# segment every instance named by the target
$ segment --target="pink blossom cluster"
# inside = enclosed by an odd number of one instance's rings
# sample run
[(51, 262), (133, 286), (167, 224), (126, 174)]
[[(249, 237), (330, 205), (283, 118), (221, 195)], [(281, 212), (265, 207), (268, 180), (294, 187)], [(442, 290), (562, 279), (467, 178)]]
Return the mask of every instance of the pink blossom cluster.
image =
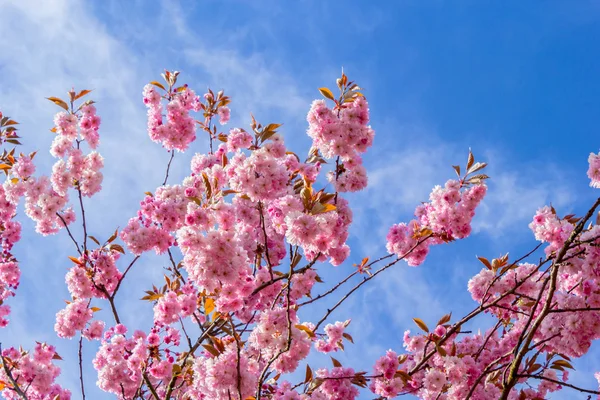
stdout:
[[(167, 95), (168, 101), (166, 107), (166, 121), (163, 120), (163, 111), (162, 98), (155, 86), (149, 84), (144, 87), (143, 96), (143, 100), (148, 109), (148, 132), (152, 141), (162, 144), (168, 150), (174, 150), (185, 151), (196, 138), (196, 123), (193, 117), (188, 114), (192, 111), (199, 112), (201, 104), (198, 96), (190, 89), (186, 87), (181, 87), (179, 91)], [(225, 117), (221, 117), (223, 121)]]
[(323, 259), (328, 256), (331, 257), (330, 263), (335, 266), (340, 265), (348, 256), (350, 252), (349, 246), (345, 244), (348, 237), (348, 232), (347, 230), (352, 219), (352, 215), (347, 202), (339, 197), (336, 212), (330, 212), (322, 214), (313, 215), (291, 210), (287, 213), (282, 226), (285, 230), (286, 239), (290, 244), (299, 246), (303, 248), (309, 259), (314, 258), (317, 254), (321, 254)]
[[(435, 350), (436, 346), (432, 341), (439, 340), (446, 332), (446, 327), (439, 325), (431, 334), (410, 336), (410, 330), (404, 333), (404, 345), (408, 353), (400, 357), (394, 352), (390, 350), (376, 362), (374, 369), (375, 377), (370, 386), (371, 391), (385, 398), (394, 398), (399, 395), (410, 393), (422, 399), (434, 400), (432, 399), (458, 400), (467, 398), (470, 394), (472, 399), (479, 400), (499, 398), (502, 389), (494, 381), (500, 378), (488, 379), (479, 379), (487, 366), (498, 361), (505, 363), (512, 361), (512, 348), (516, 345), (518, 338), (518, 329), (508, 331), (501, 335), (495, 330), (491, 329), (486, 332), (471, 336), (465, 336), (459, 339), (456, 334), (452, 335), (440, 346), (442, 350)], [(535, 387), (523, 388), (525, 399), (546, 398), (547, 394), (559, 389), (561, 385), (547, 381), (542, 381)], [(427, 363), (428, 368), (418, 370), (410, 375), (408, 374), (420, 361), (427, 351), (435, 351)], [(546, 369), (541, 373), (549, 379), (567, 381), (569, 372), (563, 372), (562, 377), (558, 377), (556, 370)]]
[(230, 118), (230, 110), (227, 106), (223, 106), (218, 108), (219, 122), (222, 126), (228, 123)]
[(466, 238), (471, 232), (471, 224), (476, 208), (486, 194), (486, 186), (482, 184), (477, 184), (465, 189), (459, 181), (448, 180), (443, 188), (437, 185), (430, 195), (430, 202), (418, 206), (415, 211), (415, 216), (419, 219), (412, 221), (408, 224), (402, 223), (391, 226), (387, 236), (387, 251), (404, 258), (410, 266), (418, 266), (424, 261), (429, 251), (429, 245), (439, 244), (449, 240)]
[(315, 100), (312, 105), (307, 117), (309, 123), (308, 134), (313, 140), (313, 146), (321, 151), (324, 157), (329, 158), (341, 157), (343, 167), (343, 172), (336, 171), (328, 176), (329, 180), (334, 184), (337, 192), (354, 192), (364, 189), (367, 185), (367, 175), (360, 154), (365, 152), (372, 144), (375, 131), (368, 126), (369, 118), (368, 102), (362, 97), (356, 97), (354, 101), (337, 112), (329, 108), (323, 100)]
[(141, 203), (137, 218), (130, 219), (127, 225), (121, 232), (120, 236), (133, 254), (139, 255), (153, 248), (158, 255), (167, 251), (169, 247), (173, 245), (175, 241), (171, 233), (182, 227), (185, 221), (189, 200), (184, 187), (179, 185), (159, 187), (154, 195), (147, 195)]
[(399, 358), (396, 352), (388, 350), (385, 355), (379, 358), (374, 365), (374, 374), (379, 377), (371, 381), (370, 390), (374, 393), (385, 398), (395, 398), (404, 388), (404, 383), (402, 379), (396, 375), (399, 365)]
[[(25, 195), (25, 213), (36, 222), (36, 230), (43, 235), (54, 234), (66, 225), (72, 223), (75, 219), (74, 211), (68, 206), (68, 189), (73, 186), (84, 196), (90, 197), (100, 191), (102, 187), (103, 175), (100, 171), (103, 167), (103, 157), (94, 150), (85, 156), (80, 148), (81, 141), (86, 141), (92, 150), (98, 146), (98, 132), (100, 120), (93, 105), (88, 104), (81, 107), (81, 115), (60, 112), (54, 117), (55, 126), (54, 130), (57, 134), (51, 148), (52, 155), (60, 159), (53, 166), (51, 178), (44, 176), (37, 178), (31, 177), (25, 181), (14, 183), (10, 188), (12, 201), (17, 202), (19, 196)], [(19, 166), (19, 171), (32, 172), (32, 168)]]
[(65, 279), (69, 291), (73, 298), (83, 299), (102, 298), (106, 298), (106, 293), (111, 294), (113, 293), (122, 276), (116, 265), (119, 255), (118, 251), (105, 248), (91, 250), (88, 256), (79, 258), (79, 262), (74, 264), (67, 273)]
[[(344, 367), (335, 367), (330, 370), (320, 369), (316, 371), (316, 377), (323, 379), (323, 383), (317, 388), (317, 393), (324, 395), (324, 398), (328, 400), (352, 400), (357, 398), (359, 394), (357, 387), (353, 385), (351, 381), (355, 373), (355, 372), (352, 368)], [(317, 398), (313, 394), (313, 398)]]
[[(55, 382), (60, 373), (60, 368), (52, 363), (54, 359), (61, 359), (56, 352), (54, 347), (43, 343), (38, 343), (35, 348), (32, 355), (27, 352), (22, 351), (12, 348), (2, 349), (2, 357), (14, 380), (19, 383), (20, 390), (26, 390), (25, 393), (28, 399), (33, 400), (56, 400), (54, 399), (68, 400), (72, 397), (69, 390), (63, 388)], [(13, 389), (11, 381), (6, 373), (4, 368), (0, 368), (0, 380), (3, 384), (0, 393), (5, 399), (12, 400), (17, 400), (23, 398)]]
[[(298, 323), (298, 319), (293, 310), (289, 310), (285, 307), (277, 307), (271, 310), (266, 310), (262, 313), (256, 327), (252, 331), (248, 339), (250, 347), (259, 355), (261, 360), (268, 360), (286, 349), (289, 350), (284, 352), (275, 360), (271, 366), (274, 370), (280, 373), (285, 373), (294, 371), (298, 366), (299, 362), (307, 356), (310, 350), (311, 340), (308, 334), (304, 331), (296, 327)], [(291, 323), (288, 323), (288, 311)]]
[(316, 350), (323, 353), (327, 353), (337, 351), (340, 349), (343, 349), (343, 339), (344, 331), (350, 322), (350, 320), (346, 320), (344, 323), (339, 321), (334, 324), (327, 324), (324, 329), (327, 339), (320, 339), (316, 341), (315, 346)]
[(286, 148), (281, 137), (276, 134), (271, 137), (269, 142), (256, 151), (253, 151), (249, 157), (242, 152), (238, 152), (233, 156), (225, 170), (228, 178), (231, 189), (244, 193), (253, 201), (273, 200), (290, 193), (289, 178), (290, 174), (284, 162), (286, 153)]
[(251, 134), (242, 129), (236, 128), (230, 130), (227, 139), (227, 149), (229, 153), (234, 153), (238, 150), (243, 149), (248, 149), (252, 144), (253, 138)]
[(178, 291), (169, 290), (157, 301), (154, 307), (154, 320), (156, 325), (166, 325), (176, 322), (181, 318), (189, 317), (191, 315), (196, 311), (197, 307), (198, 295), (194, 287), (190, 284), (186, 284)]
[(532, 221), (529, 225), (530, 228), (534, 233), (536, 240), (549, 243), (545, 251), (548, 254), (562, 247), (565, 242), (569, 237), (574, 227), (568, 221), (559, 219), (558, 217), (551, 207), (545, 206), (537, 211)]
[(587, 176), (591, 181), (589, 186), (596, 188), (600, 188), (600, 153), (597, 154), (591, 153), (588, 158), (589, 168), (587, 172)]
[(10, 313), (10, 307), (3, 302), (16, 294), (15, 291), (18, 288), (21, 274), (18, 262), (11, 253), (13, 246), (21, 239), (21, 224), (13, 219), (16, 213), (16, 207), (20, 197), (23, 195), (23, 191), (14, 190), (15, 186), (23, 187), (22, 179), (28, 179), (35, 170), (31, 157), (25, 156), (21, 156), (16, 161), (11, 170), (11, 174), (8, 175), (4, 185), (0, 186), (0, 243), (2, 251), (0, 258), (0, 328), (4, 327), (8, 325), (8, 319), (6, 318)]
[(246, 399), (255, 393), (260, 370), (256, 360), (250, 357), (246, 349), (238, 352), (236, 342), (230, 337), (229, 342), (225, 347), (224, 351), (217, 356), (212, 355), (207, 352), (202, 356), (196, 357), (193, 368), (194, 374), (194, 380), (193, 385), (187, 393), (193, 398), (201, 400), (227, 400), (231, 398), (238, 398), (238, 388), (242, 399)]
[(76, 331), (80, 331), (84, 329), (87, 323), (92, 319), (93, 311), (88, 306), (88, 301), (82, 299), (78, 299), (68, 304), (65, 309), (59, 311), (56, 315), (56, 319), (55, 330), (60, 338), (71, 338), (76, 335)]
[(141, 382), (143, 367), (147, 362), (149, 355), (148, 344), (146, 341), (146, 333), (137, 330), (130, 339), (126, 339), (127, 328), (119, 324), (105, 332), (101, 345), (93, 361), (93, 365), (98, 372), (98, 385), (102, 390), (114, 394), (119, 399), (124, 400), (133, 398)]

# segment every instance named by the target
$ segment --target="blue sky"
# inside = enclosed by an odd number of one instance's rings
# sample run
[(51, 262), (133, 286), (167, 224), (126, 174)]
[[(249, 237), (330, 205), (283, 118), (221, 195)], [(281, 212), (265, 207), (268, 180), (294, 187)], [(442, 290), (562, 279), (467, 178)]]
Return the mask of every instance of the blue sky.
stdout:
[[(456, 317), (475, 305), (466, 290), (467, 280), (481, 269), (475, 255), (494, 257), (507, 252), (517, 257), (536, 244), (527, 226), (536, 208), (551, 202), (561, 213), (582, 212), (595, 196), (585, 176), (588, 153), (598, 151), (598, 123), (600, 3), (589, 1), (504, 2), (394, 1), (382, 2), (258, 1), (57, 1), (0, 0), (0, 109), (20, 122), (26, 151), (39, 150), (38, 171), (49, 171), (52, 116), (58, 109), (43, 97), (63, 95), (70, 87), (92, 89), (102, 121), (100, 150), (106, 161), (104, 190), (87, 203), (92, 234), (105, 239), (135, 213), (144, 192), (161, 184), (168, 154), (147, 138), (141, 92), (144, 83), (158, 78), (163, 68), (182, 71), (181, 79), (201, 93), (204, 88), (223, 89), (232, 97), (232, 126), (247, 126), (251, 110), (260, 121), (284, 123), (285, 140), (301, 154), (308, 150), (305, 115), (320, 86), (332, 87), (342, 68), (364, 87), (371, 109), (371, 123), (377, 134), (373, 148), (365, 157), (371, 183), (367, 191), (349, 197), (355, 210), (350, 263), (321, 272), (328, 283), (345, 274), (360, 258), (383, 254), (385, 233), (391, 224), (409, 220), (416, 205), (427, 198), (430, 188), (453, 176), (450, 164), (464, 164), (469, 146), (480, 161), (489, 162), (490, 192), (474, 220), (475, 234), (465, 241), (435, 249), (425, 264), (415, 269), (400, 265), (356, 294), (333, 318), (341, 320), (354, 317), (349, 330), (358, 343), (336, 358), (367, 370), (388, 347), (400, 351), (404, 329), (415, 329), (412, 318), (417, 316), (432, 324), (450, 310)], [(15, 252), (22, 264), (23, 276), (17, 297), (9, 302), (13, 308), (12, 324), (0, 332), (2, 344), (31, 347), (36, 339), (55, 343), (64, 359), (76, 360), (76, 341), (58, 340), (52, 330), (55, 314), (69, 295), (63, 282), (73, 248), (65, 234), (44, 238), (34, 235), (32, 222), (25, 220), (24, 237)], [(119, 301), (127, 324), (147, 329), (151, 313), (147, 305), (124, 301), (141, 297), (142, 291), (162, 275), (165, 259), (149, 256), (134, 269)], [(595, 353), (576, 363), (575, 382), (594, 388)], [(171, 183), (180, 180), (187, 172), (192, 153), (176, 156)], [(77, 392), (76, 368), (65, 363), (62, 382)], [(91, 398), (104, 398), (94, 387), (95, 373), (88, 367), (85, 378)], [(206, 141), (199, 140), (192, 151), (206, 151)], [(95, 344), (86, 345), (88, 362), (93, 356)], [(324, 358), (316, 358), (310, 366), (328, 365)], [(577, 398), (565, 392), (553, 398)], [(472, 328), (487, 328), (485, 320)]]

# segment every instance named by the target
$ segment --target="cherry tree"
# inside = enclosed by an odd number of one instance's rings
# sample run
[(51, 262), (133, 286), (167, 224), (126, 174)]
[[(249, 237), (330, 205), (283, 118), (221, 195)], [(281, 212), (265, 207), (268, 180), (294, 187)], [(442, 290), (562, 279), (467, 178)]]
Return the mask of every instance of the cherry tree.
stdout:
[[(39, 235), (67, 234), (72, 244), (65, 281), (71, 296), (65, 308), (56, 312), (56, 340), (78, 338), (80, 393), (74, 394), (59, 385), (60, 364), (78, 360), (62, 360), (51, 343), (36, 343), (32, 350), (0, 347), (0, 391), (5, 399), (55, 399), (86, 398), (81, 351), (83, 339), (98, 342), (93, 366), (97, 372), (97, 384), (110, 398), (127, 399), (347, 400), (369, 391), (383, 399), (409, 394), (424, 399), (542, 399), (561, 388), (599, 396), (598, 388), (581, 388), (569, 382), (570, 361), (587, 353), (600, 334), (600, 228), (595, 218), (600, 197), (583, 216), (561, 215), (552, 207), (540, 207), (529, 226), (539, 244), (520, 257), (479, 258), (483, 269), (467, 283), (475, 307), (461, 318), (446, 314), (432, 327), (415, 317), (415, 332), (405, 331), (403, 349), (390, 349), (377, 360), (370, 371), (357, 370), (331, 357), (332, 365), (308, 366), (307, 358), (311, 352), (330, 353), (341, 351), (355, 340), (346, 330), (351, 319), (333, 320), (337, 309), (357, 290), (393, 267), (422, 265), (431, 246), (446, 245), (469, 236), (475, 211), (486, 194), (485, 162), (476, 162), (470, 151), (465, 166), (453, 166), (457, 177), (433, 188), (428, 201), (416, 207), (413, 220), (392, 225), (386, 239), (387, 255), (359, 255), (356, 262), (349, 261), (348, 231), (353, 213), (343, 194), (363, 190), (369, 181), (361, 156), (372, 146), (375, 134), (369, 123), (369, 107), (360, 87), (344, 74), (337, 80), (338, 94), (325, 87), (319, 89), (323, 99), (312, 102), (306, 119), (312, 146), (305, 154), (287, 149), (278, 123), (260, 123), (252, 116), (250, 127), (227, 129), (231, 99), (221, 91), (198, 95), (186, 84), (178, 85), (178, 72), (165, 71), (162, 82), (152, 81), (143, 90), (150, 139), (171, 153), (161, 186), (145, 194), (136, 213), (106, 240), (91, 235), (98, 230), (86, 221), (85, 203), (102, 189), (104, 159), (99, 152), (101, 120), (87, 90), (68, 92), (67, 99), (47, 98), (62, 109), (54, 118), (52, 155), (57, 159), (50, 174), (37, 174), (33, 154), (18, 153), (9, 145), (20, 145), (16, 121), (0, 114), (0, 139), (5, 148), (0, 161), (7, 180), (0, 187), (0, 327), (10, 323), (10, 303), (19, 300), (20, 265), (11, 252), (21, 237), (21, 226), (14, 216), (21, 200)], [(116, 300), (125, 279), (141, 258), (153, 251), (169, 264), (163, 281), (155, 282), (142, 299), (154, 312), (152, 328), (146, 332), (123, 324)], [(193, 155), (189, 175), (180, 182), (169, 182), (169, 172), (175, 153), (187, 151), (199, 134), (209, 138), (207, 153)], [(588, 175), (594, 188), (600, 188), (600, 155), (590, 154)], [(341, 278), (333, 284), (323, 284), (318, 271), (337, 267)], [(487, 314), (477, 334), (462, 329)], [(301, 321), (299, 312), (307, 308), (320, 319)], [(113, 317), (105, 321), (96, 316), (101, 307), (109, 308)], [(76, 233), (72, 224), (81, 224), (81, 234)], [(324, 297), (334, 305), (324, 307)], [(491, 315), (494, 325), (484, 325)]]

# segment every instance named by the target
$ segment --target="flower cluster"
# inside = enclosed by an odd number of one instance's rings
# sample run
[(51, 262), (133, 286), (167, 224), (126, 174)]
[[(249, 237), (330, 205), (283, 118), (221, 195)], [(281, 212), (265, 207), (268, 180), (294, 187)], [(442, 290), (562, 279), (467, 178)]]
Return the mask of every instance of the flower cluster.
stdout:
[(98, 373), (98, 386), (103, 390), (107, 392), (112, 393), (122, 400), (133, 398), (139, 387), (142, 379), (143, 366), (146, 362), (149, 356), (148, 344), (146, 341), (146, 334), (140, 331), (136, 331), (131, 338), (126, 339), (127, 328), (122, 325), (118, 325), (106, 331), (99, 350), (96, 354), (93, 364)]
[(387, 251), (405, 258), (409, 266), (418, 266), (423, 262), (429, 251), (429, 246), (453, 240), (466, 238), (471, 232), (471, 224), (476, 208), (486, 194), (486, 186), (482, 184), (476, 184), (466, 189), (463, 181), (448, 180), (443, 188), (437, 185), (430, 195), (430, 202), (422, 204), (416, 208), (415, 215), (418, 219), (412, 221), (408, 224), (403, 223), (392, 226), (387, 236)]
[(120, 236), (133, 254), (139, 255), (153, 248), (158, 255), (166, 252), (174, 243), (174, 239), (171, 233), (182, 227), (184, 224), (188, 208), (189, 199), (185, 192), (185, 188), (179, 185), (159, 187), (154, 195), (148, 195), (140, 204), (141, 206), (137, 218), (130, 219), (127, 225), (121, 232)]
[(326, 325), (324, 329), (327, 339), (322, 339), (318, 340), (315, 344), (315, 348), (319, 351), (325, 353), (336, 351), (343, 348), (344, 329), (350, 324), (350, 320), (343, 322), (338, 321), (334, 324), (330, 324)]
[[(27, 388), (26, 395), (28, 399), (35, 400), (52, 400), (56, 399), (67, 400), (71, 399), (71, 394), (69, 390), (63, 388), (55, 382), (60, 373), (60, 368), (52, 363), (54, 359), (61, 359), (56, 352), (54, 347), (43, 343), (38, 343), (35, 348), (33, 354), (31, 354), (12, 348), (3, 349), (1, 355), (0, 382), (2, 382), (0, 392), (5, 399), (16, 400), (22, 398), (14, 389), (12, 381), (18, 382), (21, 389)], [(11, 378), (7, 375), (6, 370), (10, 372)]]
[(329, 108), (323, 99), (314, 101), (308, 114), (307, 119), (309, 123), (308, 134), (313, 140), (313, 146), (318, 149), (327, 158), (339, 157), (343, 165), (336, 171), (331, 173), (328, 177), (334, 184), (337, 192), (354, 192), (364, 189), (367, 185), (367, 179), (366, 170), (362, 164), (360, 154), (365, 152), (372, 144), (375, 131), (368, 126), (369, 118), (368, 104), (364, 97), (358, 96), (351, 103), (347, 104), (337, 112)]
[(196, 123), (193, 117), (190, 116), (190, 111), (199, 111), (201, 103), (198, 96), (190, 89), (184, 86), (175, 91), (171, 91), (165, 96), (168, 101), (166, 108), (166, 121), (163, 120), (163, 112), (162, 97), (158, 92), (156, 86), (149, 84), (144, 87), (143, 96), (143, 100), (148, 109), (148, 132), (151, 140), (162, 145), (169, 151), (174, 150), (185, 151), (196, 138)]

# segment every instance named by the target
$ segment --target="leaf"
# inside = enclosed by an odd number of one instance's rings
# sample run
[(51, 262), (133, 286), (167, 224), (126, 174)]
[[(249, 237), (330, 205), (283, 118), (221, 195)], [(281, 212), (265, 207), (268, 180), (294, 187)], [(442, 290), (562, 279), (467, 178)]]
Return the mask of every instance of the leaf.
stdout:
[(90, 308), (93, 312), (97, 312), (101, 310), (101, 308), (96, 307), (92, 307)]
[(413, 318), (413, 320), (419, 328), (428, 333), (429, 333), (429, 330), (427, 326), (421, 319), (417, 318)]
[(14, 125), (20, 124), (19, 123), (11, 119), (10, 119), (3, 124), (1, 125), (5, 126)]
[(207, 190), (207, 199), (210, 199), (212, 196), (212, 188), (209, 181), (208, 176), (206, 173), (207, 172), (202, 172), (202, 176)]
[(52, 359), (57, 360), (63, 360), (61, 356), (57, 353), (53, 353), (55, 354), (52, 357)]
[(574, 369), (572, 365), (568, 361), (564, 360), (557, 360), (553, 362), (552, 366), (558, 366), (567, 368), (572, 369)]
[(69, 110), (69, 108), (66, 102), (65, 102), (59, 98), (55, 97), (48, 97), (47, 99), (51, 101), (57, 105), (61, 107), (67, 111)]
[(292, 260), (291, 265), (292, 269), (293, 268), (298, 265), (298, 264), (302, 258), (302, 255), (298, 253), (295, 253)]
[(342, 367), (342, 364), (336, 359), (332, 357), (331, 358), (332, 362), (334, 367)]
[(94, 236), (90, 235), (88, 237), (98, 245), (100, 245), (100, 243)]
[(12, 167), (10, 165), (6, 164), (0, 164), (0, 170), (10, 170)]
[(314, 211), (314, 207), (312, 213), (315, 214), (320, 214), (325, 213), (336, 210), (336, 206), (328, 203), (326, 204), (317, 203), (322, 206), (320, 207), (319, 207), (318, 211)]
[(111, 244), (109, 247), (110, 250), (113, 250), (118, 252), (122, 254), (125, 254), (125, 252), (122, 246), (118, 244)]
[(347, 333), (343, 333), (343, 337), (345, 338), (352, 343), (354, 343), (353, 340), (352, 336), (351, 335)]
[(325, 97), (331, 100), (335, 100), (335, 99), (332, 92), (328, 88), (324, 87), (320, 88), (319, 89), (320, 93)]
[(209, 344), (203, 344), (202, 346), (211, 354), (216, 357), (218, 357), (220, 354), (218, 350), (216, 348)]
[[(153, 82), (149, 82), (155, 86), (157, 86), (163, 90), (166, 90), (162, 83), (155, 81), (151, 81)], [(163, 77), (165, 80), (165, 81), (168, 79), (163, 76)]]
[(277, 129), (283, 125), (281, 124), (272, 123), (268, 125), (264, 128), (264, 131), (271, 131), (275, 132), (276, 130)]
[(172, 374), (173, 376), (177, 376), (181, 375), (182, 369), (182, 367), (178, 364), (173, 364), (172, 370)]
[(440, 356), (445, 357), (447, 354), (446, 350), (442, 347), (438, 345), (436, 345), (436, 349)]
[(482, 163), (478, 162), (468, 169), (467, 173), (470, 174), (478, 171), (486, 167), (487, 165), (487, 163)]
[(68, 256), (69, 259), (76, 264), (81, 265), (82, 265), (82, 262), (77, 258), (72, 256)]
[(82, 90), (75, 96), (74, 100), (76, 100), (90, 93), (93, 90)]
[(461, 173), (460, 166), (456, 165), (454, 166), (453, 167), (458, 177), (462, 176), (461, 175)]
[(467, 166), (467, 170), (469, 170), (473, 164), (474, 162), (474, 157), (471, 151), (471, 149), (469, 149), (469, 152)]
[(304, 383), (307, 383), (312, 380), (313, 376), (313, 373), (309, 365), (307, 363), (305, 377)]
[(313, 331), (311, 329), (304, 325), (300, 324), (296, 324), (295, 327), (300, 330), (303, 331), (309, 335), (310, 338), (315, 337), (315, 335)]
[(154, 301), (158, 300), (163, 297), (163, 294), (158, 293), (154, 293), (150, 292), (147, 296), (142, 297), (141, 300)]
[(212, 313), (214, 311), (215, 307), (215, 303), (213, 299), (209, 297), (208, 296), (205, 300), (205, 304), (204, 306), (205, 310), (205, 314), (208, 315)]
[(110, 243), (116, 239), (118, 234), (118, 228), (111, 236), (107, 241), (107, 243)]
[(481, 257), (477, 256), (477, 259), (483, 263), (489, 270), (492, 270), (492, 266), (489, 261), (485, 257)]
[(397, 370), (395, 374), (394, 373), (394, 377), (398, 377), (402, 379), (405, 383), (412, 380), (411, 376), (405, 371), (403, 370)]
[(438, 321), (437, 325), (442, 325), (448, 323), (451, 319), (451, 314), (453, 313), (450, 313), (445, 315)]

